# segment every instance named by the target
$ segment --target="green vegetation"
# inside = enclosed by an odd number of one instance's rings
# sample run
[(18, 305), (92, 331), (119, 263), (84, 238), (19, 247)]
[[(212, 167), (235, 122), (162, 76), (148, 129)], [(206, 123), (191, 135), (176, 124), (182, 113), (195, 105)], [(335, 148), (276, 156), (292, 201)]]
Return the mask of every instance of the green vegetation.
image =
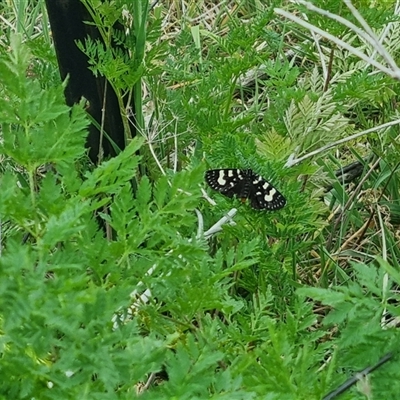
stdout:
[[(358, 1), (354, 5), (380, 39), (385, 52), (366, 40), (367, 27), (360, 24), (354, 11), (335, 0), (319, 1), (317, 6), (359, 26), (359, 32), (298, 2), (269, 1), (163, 1), (151, 9), (146, 1), (86, 1), (105, 43), (87, 41), (78, 45), (89, 57), (94, 74), (105, 75), (121, 96), (134, 97), (139, 138), (126, 137), (129, 145), (115, 157), (95, 166), (88, 161), (84, 145), (89, 121), (82, 104), (67, 108), (64, 98), (43, 1), (9, 1), (1, 3), (0, 82), (0, 399), (129, 399), (139, 396), (143, 399), (321, 399), (357, 372), (393, 351), (393, 358), (341, 395), (341, 399), (397, 399), (400, 387), (398, 315), (400, 188), (397, 102), (400, 25), (393, 2)], [(237, 199), (229, 199), (205, 188), (204, 173), (208, 168), (251, 168), (272, 182), (287, 198), (287, 207), (277, 212), (259, 212)], [(362, 177), (348, 185), (334, 171), (356, 160), (364, 166)], [(225, 223), (217, 234), (203, 235), (235, 206), (234, 223)], [(289, 16), (295, 16), (335, 36), (326, 38), (311, 31)], [(113, 32), (112, 26), (118, 20), (127, 27), (124, 35)], [(110, 47), (113, 40), (131, 56)], [(365, 55), (354, 54), (349, 45)]]

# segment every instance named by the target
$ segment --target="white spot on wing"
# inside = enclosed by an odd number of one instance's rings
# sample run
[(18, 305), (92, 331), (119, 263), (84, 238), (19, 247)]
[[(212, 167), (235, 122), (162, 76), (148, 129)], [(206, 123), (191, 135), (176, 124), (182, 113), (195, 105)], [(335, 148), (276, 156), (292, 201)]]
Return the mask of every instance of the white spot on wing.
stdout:
[(276, 193), (276, 190), (272, 188), (269, 193), (264, 196), (264, 200), (267, 202), (272, 202), (274, 197)]
[[(271, 185), (267, 182), (265, 182), (263, 186), (264, 189), (268, 189), (270, 186)], [(275, 194), (275, 191), (274, 192)]]
[[(224, 186), (226, 183), (225, 174), (223, 170), (220, 170), (219, 172), (219, 176), (217, 180), (218, 184), (222, 186)], [(228, 175), (229, 177), (229, 172)]]

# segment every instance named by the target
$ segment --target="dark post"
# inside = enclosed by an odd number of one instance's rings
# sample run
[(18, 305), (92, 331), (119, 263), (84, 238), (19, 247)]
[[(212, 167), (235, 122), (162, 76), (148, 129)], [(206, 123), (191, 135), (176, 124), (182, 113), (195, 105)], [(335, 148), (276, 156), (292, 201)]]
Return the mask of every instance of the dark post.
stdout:
[[(104, 77), (95, 77), (88, 67), (88, 59), (78, 48), (76, 44), (77, 39), (84, 42), (85, 38), (90, 37), (94, 40), (102, 40), (96, 26), (83, 23), (91, 20), (90, 16), (85, 7), (80, 0), (46, 0), (46, 5), (49, 17), (61, 78), (65, 79), (69, 74), (69, 80), (65, 93), (67, 105), (71, 105), (80, 101), (82, 96), (89, 101), (88, 112), (98, 124), (98, 126), (102, 126), (102, 112), (105, 112), (103, 124), (104, 130), (120, 150), (124, 149), (125, 145), (124, 128), (117, 97), (110, 84), (108, 84)], [(99, 161), (100, 147), (100, 131), (95, 125), (91, 124), (89, 130), (90, 131), (87, 142), (89, 149), (89, 157), (95, 163)], [(105, 158), (116, 155), (115, 150), (106, 136), (102, 137), (102, 154)]]

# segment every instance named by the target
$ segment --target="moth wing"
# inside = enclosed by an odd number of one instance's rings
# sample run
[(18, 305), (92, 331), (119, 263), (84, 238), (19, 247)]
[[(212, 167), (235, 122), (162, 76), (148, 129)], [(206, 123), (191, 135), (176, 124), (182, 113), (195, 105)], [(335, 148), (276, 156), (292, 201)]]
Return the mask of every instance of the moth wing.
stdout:
[(248, 198), (249, 188), (247, 176), (242, 170), (238, 169), (215, 169), (213, 170), (208, 170), (206, 173), (205, 178), (208, 185), (213, 189), (228, 197), (232, 197), (235, 195), (242, 198)]
[(251, 189), (249, 194), (249, 198), (251, 206), (255, 209), (260, 210), (267, 210), (271, 211), (278, 210), (282, 208), (286, 205), (286, 199), (273, 185), (257, 174), (253, 174), (251, 178)]

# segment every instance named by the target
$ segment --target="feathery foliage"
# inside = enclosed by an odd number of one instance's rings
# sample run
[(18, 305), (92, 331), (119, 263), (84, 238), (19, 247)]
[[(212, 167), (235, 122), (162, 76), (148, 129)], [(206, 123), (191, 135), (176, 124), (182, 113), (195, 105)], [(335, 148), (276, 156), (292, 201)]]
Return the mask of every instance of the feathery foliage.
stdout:
[[(43, 1), (31, 2), (28, 6), (1, 4), (0, 89), (0, 376), (0, 398), (21, 399), (90, 398), (199, 399), (319, 399), (391, 351), (393, 358), (341, 395), (345, 399), (397, 398), (399, 389), (398, 346), (398, 268), (399, 180), (398, 113), (396, 107), (398, 85), (389, 69), (377, 67), (389, 59), (367, 40), (364, 25), (361, 34), (303, 1), (288, 2), (163, 2), (153, 7), (146, 1), (111, 1), (83, 0), (103, 38), (104, 44), (90, 40), (77, 44), (88, 57), (94, 74), (104, 75), (118, 93), (124, 120), (133, 117), (123, 106), (125, 97), (135, 96), (135, 123), (143, 137), (131, 139), (125, 151), (95, 167), (89, 164), (84, 146), (89, 122), (81, 104), (67, 108), (62, 94), (66, 83), (59, 83)], [(255, 212), (248, 204), (213, 193), (207, 198), (202, 193), (206, 168), (251, 168), (271, 182), (287, 197), (287, 206), (278, 212)], [(355, 5), (396, 63), (399, 46), (397, 13), (389, 2), (375, 5), (359, 0)], [(323, 0), (317, 6), (358, 25), (356, 13), (337, 1)], [(338, 170), (355, 160), (362, 173), (356, 182)], [(315, 34), (297, 16), (333, 35), (333, 39)], [(139, 161), (146, 164), (147, 175), (137, 174)], [(221, 218), (230, 211), (234, 221), (222, 225)], [(210, 236), (205, 231), (212, 227), (219, 232)]]

